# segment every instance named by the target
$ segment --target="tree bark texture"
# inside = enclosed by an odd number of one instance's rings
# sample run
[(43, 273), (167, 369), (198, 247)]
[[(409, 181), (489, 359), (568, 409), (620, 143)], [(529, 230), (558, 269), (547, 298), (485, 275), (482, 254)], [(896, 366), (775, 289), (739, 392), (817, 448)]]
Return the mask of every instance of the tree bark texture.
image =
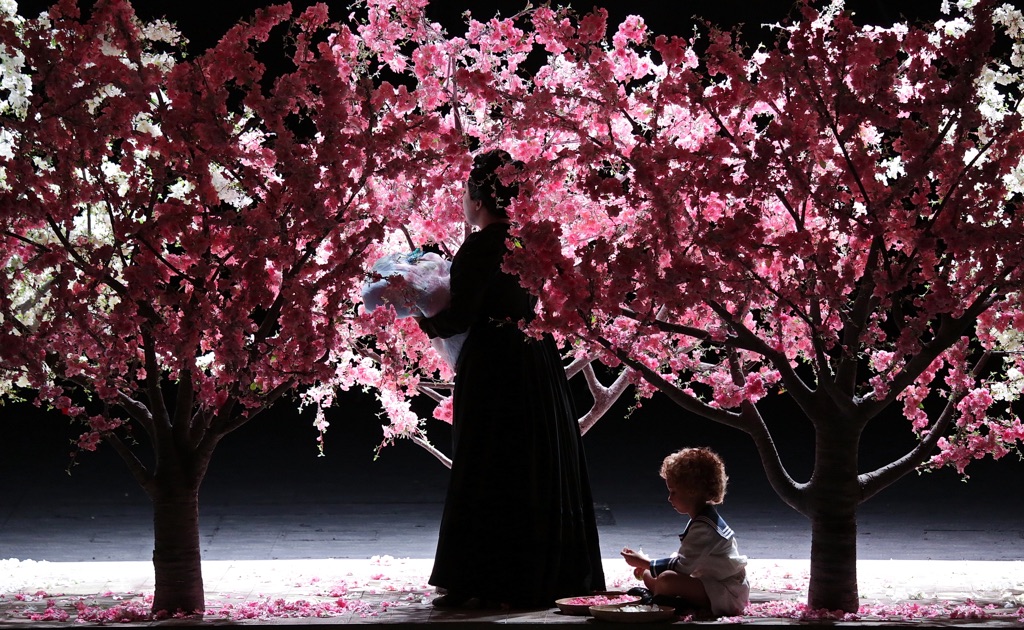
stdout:
[(815, 513), (811, 519), (812, 530), (810, 579), (808, 594), (808, 606), (813, 609), (841, 610), (855, 613), (859, 608), (859, 597), (857, 577), (856, 514), (854, 510), (849, 511), (823, 512)]
[(152, 607), (153, 613), (167, 612), (173, 614), (180, 611), (187, 614), (202, 613), (205, 609), (205, 598), (201, 564), (198, 501), (198, 489), (175, 487), (164, 492), (159, 490), (152, 495), (154, 514), (154, 542), (153, 561), (155, 573), (155, 595)]
[(811, 521), (811, 559), (808, 604), (811, 608), (855, 612), (860, 608), (857, 578), (857, 533), (856, 512), (861, 499), (857, 468), (860, 433), (858, 425), (834, 417), (815, 423), (817, 432), (814, 472), (808, 487), (807, 515)]

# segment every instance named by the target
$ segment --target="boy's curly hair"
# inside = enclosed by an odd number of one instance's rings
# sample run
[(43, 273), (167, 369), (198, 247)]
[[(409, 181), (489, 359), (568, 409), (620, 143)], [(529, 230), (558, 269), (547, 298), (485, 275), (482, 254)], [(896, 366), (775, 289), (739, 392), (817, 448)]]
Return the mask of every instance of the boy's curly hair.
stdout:
[(674, 486), (678, 491), (691, 492), (699, 499), (709, 504), (721, 504), (724, 499), (728, 477), (721, 457), (708, 447), (693, 447), (682, 449), (669, 455), (663, 460), (660, 470), (660, 476)]

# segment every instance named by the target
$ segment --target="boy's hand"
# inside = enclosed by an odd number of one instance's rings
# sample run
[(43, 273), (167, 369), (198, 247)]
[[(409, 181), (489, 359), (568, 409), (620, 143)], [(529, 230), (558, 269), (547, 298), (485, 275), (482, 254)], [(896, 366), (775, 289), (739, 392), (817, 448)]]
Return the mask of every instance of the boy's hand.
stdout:
[(635, 568), (646, 569), (650, 568), (650, 559), (644, 554), (626, 547), (620, 552), (628, 565)]

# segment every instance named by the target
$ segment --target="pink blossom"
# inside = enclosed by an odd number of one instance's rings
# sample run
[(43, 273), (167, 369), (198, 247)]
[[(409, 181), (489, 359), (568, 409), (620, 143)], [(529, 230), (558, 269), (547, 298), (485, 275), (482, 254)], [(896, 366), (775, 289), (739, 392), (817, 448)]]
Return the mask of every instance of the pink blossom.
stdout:
[(578, 36), (580, 43), (585, 44), (595, 43), (601, 41), (606, 34), (608, 13), (607, 9), (601, 8), (596, 8), (581, 19), (578, 29)]
[(655, 40), (654, 48), (661, 56), (664, 63), (674, 66), (680, 66), (691, 67), (697, 63), (697, 58), (685, 40), (679, 37), (675, 36), (668, 37), (664, 35), (658, 35)]
[(635, 15), (630, 15), (620, 24), (616, 33), (613, 37), (613, 42), (616, 49), (621, 49), (629, 43), (640, 44), (646, 36), (647, 31), (647, 27), (642, 17)]
[(70, 616), (68, 612), (62, 609), (57, 607), (56, 603), (52, 600), (48, 600), (47, 603), (46, 610), (42, 613), (37, 613), (29, 615), (29, 619), (33, 621), (58, 621), (63, 622), (69, 620)]
[(751, 373), (747, 375), (745, 384), (743, 390), (743, 397), (750, 402), (755, 402), (764, 397), (767, 393), (764, 380), (760, 374)]
[(453, 409), (452, 405), (453, 401), (450, 396), (446, 398), (434, 408), (433, 417), (446, 423), (451, 424), (453, 420)]
[(87, 451), (95, 451), (102, 439), (99, 433), (95, 431), (91, 431), (83, 434), (78, 438), (77, 445), (79, 449)]

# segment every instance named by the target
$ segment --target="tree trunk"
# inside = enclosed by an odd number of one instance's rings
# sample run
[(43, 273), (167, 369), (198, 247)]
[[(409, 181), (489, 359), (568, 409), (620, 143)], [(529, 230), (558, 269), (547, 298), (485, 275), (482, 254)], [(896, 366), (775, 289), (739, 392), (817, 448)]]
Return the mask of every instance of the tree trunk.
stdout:
[(166, 612), (173, 614), (180, 611), (187, 614), (202, 613), (205, 609), (204, 585), (202, 576), (198, 508), (198, 484), (187, 484), (190, 488), (168, 483), (174, 487), (157, 490), (152, 496), (154, 515), (154, 542), (153, 561), (155, 573), (155, 593), (152, 609), (153, 613)]
[(813, 609), (841, 610), (855, 613), (859, 608), (859, 598), (857, 576), (857, 564), (856, 513), (854, 509), (849, 511), (817, 512), (811, 516), (812, 533), (810, 578), (808, 594), (808, 606)]
[(812, 528), (810, 580), (808, 594), (808, 605), (813, 609), (841, 610), (856, 613), (860, 607), (857, 579), (857, 536), (856, 511), (860, 501), (860, 490), (857, 467), (860, 432), (856, 424), (833, 416), (823, 423), (816, 423), (815, 469), (808, 487), (807, 515), (810, 519)]

